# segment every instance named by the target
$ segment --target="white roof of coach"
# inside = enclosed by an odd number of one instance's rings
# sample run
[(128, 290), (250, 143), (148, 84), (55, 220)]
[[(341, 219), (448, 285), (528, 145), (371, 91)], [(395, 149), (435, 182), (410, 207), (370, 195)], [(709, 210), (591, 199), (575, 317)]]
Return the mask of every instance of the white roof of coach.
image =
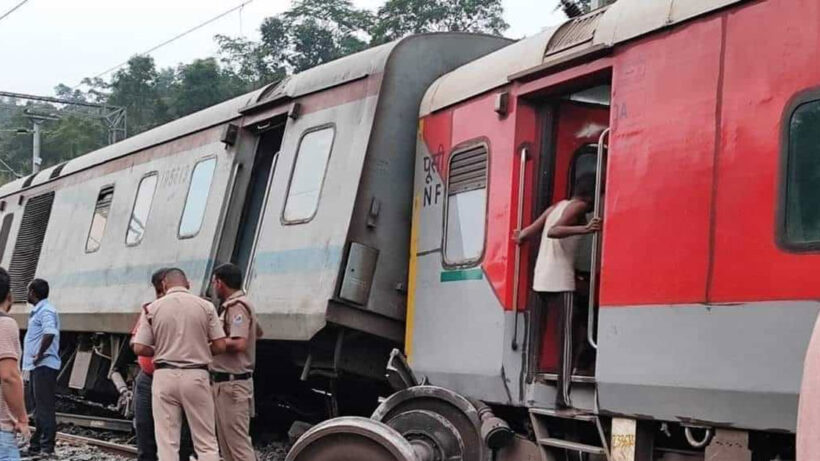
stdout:
[[(258, 90), (251, 93), (240, 96), (188, 115), (108, 146), (70, 160), (64, 166), (59, 176), (62, 177), (81, 170), (163, 143), (181, 136), (213, 126), (238, 117), (239, 111), (258, 96), (262, 90)], [(0, 189), (0, 198), (23, 189), (23, 184), (28, 177), (5, 184)], [(36, 186), (50, 181), (51, 172), (59, 166), (53, 166), (38, 173), (30, 186)]]
[(257, 105), (264, 105), (282, 98), (294, 98), (326, 89), (374, 74), (383, 72), (389, 57), (398, 44), (407, 39), (403, 39), (377, 46), (343, 58), (332, 61), (304, 71), (284, 80), (280, 84), (269, 86), (259, 97), (257, 103), (246, 109), (251, 110)]
[[(379, 46), (314, 67), (284, 80), (204, 109), (121, 141), (68, 161), (59, 175), (61, 177), (171, 140), (240, 117), (243, 111), (252, 109), (257, 105), (270, 103), (281, 98), (293, 98), (319, 91), (376, 73), (383, 72), (390, 55), (398, 44), (414, 37), (410, 37)], [(23, 188), (26, 177), (14, 181), (0, 187), (0, 198), (17, 192)], [(53, 166), (38, 173), (29, 187), (49, 182), (51, 173), (58, 166)]]
[(420, 115), (424, 116), (507, 84), (514, 77), (534, 69), (542, 70), (561, 63), (569, 57), (615, 45), (746, 0), (619, 0), (610, 6), (596, 10), (586, 15), (568, 20), (560, 26), (548, 29), (463, 66), (443, 76), (431, 85), (421, 103)]
[(483, 57), (473, 61), (443, 76), (434, 82), (427, 91), (421, 103), (420, 110), (421, 114), (425, 115), (452, 104), (468, 99), (473, 96), (504, 85), (508, 83), (509, 69), (530, 68), (541, 64), (544, 57), (544, 51), (549, 43), (557, 28), (551, 28), (531, 37), (519, 41)]

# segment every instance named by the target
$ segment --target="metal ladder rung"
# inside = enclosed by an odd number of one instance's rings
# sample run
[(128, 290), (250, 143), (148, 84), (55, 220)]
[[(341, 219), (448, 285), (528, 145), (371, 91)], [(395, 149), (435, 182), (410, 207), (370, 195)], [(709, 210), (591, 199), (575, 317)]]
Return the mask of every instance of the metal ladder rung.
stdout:
[(564, 449), (572, 451), (577, 451), (592, 454), (605, 456), (607, 451), (602, 447), (590, 445), (553, 438), (540, 438), (537, 442), (541, 445)]
[(539, 408), (529, 408), (530, 413), (541, 416), (571, 420), (574, 420), (584, 422), (594, 423), (596, 419), (596, 416), (590, 413), (574, 411), (564, 411)]

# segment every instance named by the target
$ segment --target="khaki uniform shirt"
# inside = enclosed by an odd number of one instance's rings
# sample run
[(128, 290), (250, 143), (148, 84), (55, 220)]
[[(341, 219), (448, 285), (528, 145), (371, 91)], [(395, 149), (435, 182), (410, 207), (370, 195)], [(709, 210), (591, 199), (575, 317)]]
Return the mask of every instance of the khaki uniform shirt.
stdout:
[(231, 338), (247, 338), (247, 346), (244, 352), (226, 352), (214, 358), (211, 369), (216, 372), (235, 374), (243, 374), (253, 371), (255, 364), (255, 354), (257, 335), (257, 322), (254, 308), (246, 296), (242, 291), (237, 291), (221, 304), (223, 308), (219, 318), (227, 336)]
[[(19, 329), (15, 320), (4, 314), (0, 316), (0, 359), (14, 359), (19, 365), (21, 354), (21, 348), (19, 336)], [(15, 420), (4, 397), (0, 391), (0, 430), (8, 432), (13, 431)]]
[(184, 288), (176, 287), (169, 290), (166, 295), (148, 306), (147, 313), (140, 318), (140, 324), (134, 337), (134, 342), (142, 345), (153, 346), (155, 350), (154, 361), (156, 365), (165, 364), (181, 367), (209, 365), (212, 360), (209, 342), (224, 338), (225, 334), (213, 304), (192, 294)]

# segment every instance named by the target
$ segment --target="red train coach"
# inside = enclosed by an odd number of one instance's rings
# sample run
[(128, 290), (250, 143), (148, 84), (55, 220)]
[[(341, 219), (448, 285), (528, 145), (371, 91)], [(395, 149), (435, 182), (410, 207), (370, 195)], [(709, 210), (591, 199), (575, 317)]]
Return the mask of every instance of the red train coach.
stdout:
[[(799, 392), (804, 358), (820, 303), (820, 285), (814, 280), (820, 246), (820, 2), (813, 0), (623, 0), (469, 63), (433, 83), (422, 103), (418, 138), (405, 353), (413, 375), (394, 357), (391, 369), (407, 387), (386, 400), (370, 420), (335, 420), (314, 428), (296, 446), (288, 459), (339, 460), (323, 449), (340, 440), (376, 460), (492, 459), (527, 460), (581, 453), (609, 459), (793, 459)], [(581, 317), (570, 333), (576, 346), (570, 411), (555, 408), (560, 327), (556, 317), (530, 290), (537, 245), (516, 246), (511, 237), (549, 206), (567, 197), (578, 176), (598, 172), (598, 210), (604, 221), (602, 234), (583, 245), (576, 270), (581, 281), (574, 300)], [(518, 432), (513, 438), (492, 410)]]

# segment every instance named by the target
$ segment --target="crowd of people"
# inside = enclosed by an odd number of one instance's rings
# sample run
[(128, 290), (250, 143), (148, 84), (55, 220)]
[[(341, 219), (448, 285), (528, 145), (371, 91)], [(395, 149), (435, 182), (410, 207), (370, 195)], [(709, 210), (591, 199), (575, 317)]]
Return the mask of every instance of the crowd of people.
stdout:
[[(140, 370), (134, 385), (134, 409), (139, 461), (187, 461), (193, 457), (201, 461), (242, 461), (255, 459), (250, 433), (250, 420), (254, 412), (253, 381), (256, 341), (262, 334), (253, 306), (242, 290), (243, 278), (241, 270), (233, 264), (224, 264), (213, 270), (211, 286), (220, 303), (218, 310), (210, 301), (191, 293), (187, 275), (179, 268), (158, 269), (150, 278), (157, 298), (143, 305), (131, 342)], [(45, 280), (35, 279), (28, 286), (28, 301), (32, 306), (22, 347), (17, 322), (7, 314), (13, 303), (10, 278), (6, 269), (0, 268), (0, 429), (0, 461), (17, 461), (24, 457), (44, 459), (54, 456), (56, 432), (56, 399), (58, 375), (62, 365), (59, 353), (60, 323), (58, 312), (49, 300), (49, 285)], [(34, 415), (35, 432), (30, 431), (29, 411)], [(27, 442), (29, 447), (21, 453), (19, 447)]]

